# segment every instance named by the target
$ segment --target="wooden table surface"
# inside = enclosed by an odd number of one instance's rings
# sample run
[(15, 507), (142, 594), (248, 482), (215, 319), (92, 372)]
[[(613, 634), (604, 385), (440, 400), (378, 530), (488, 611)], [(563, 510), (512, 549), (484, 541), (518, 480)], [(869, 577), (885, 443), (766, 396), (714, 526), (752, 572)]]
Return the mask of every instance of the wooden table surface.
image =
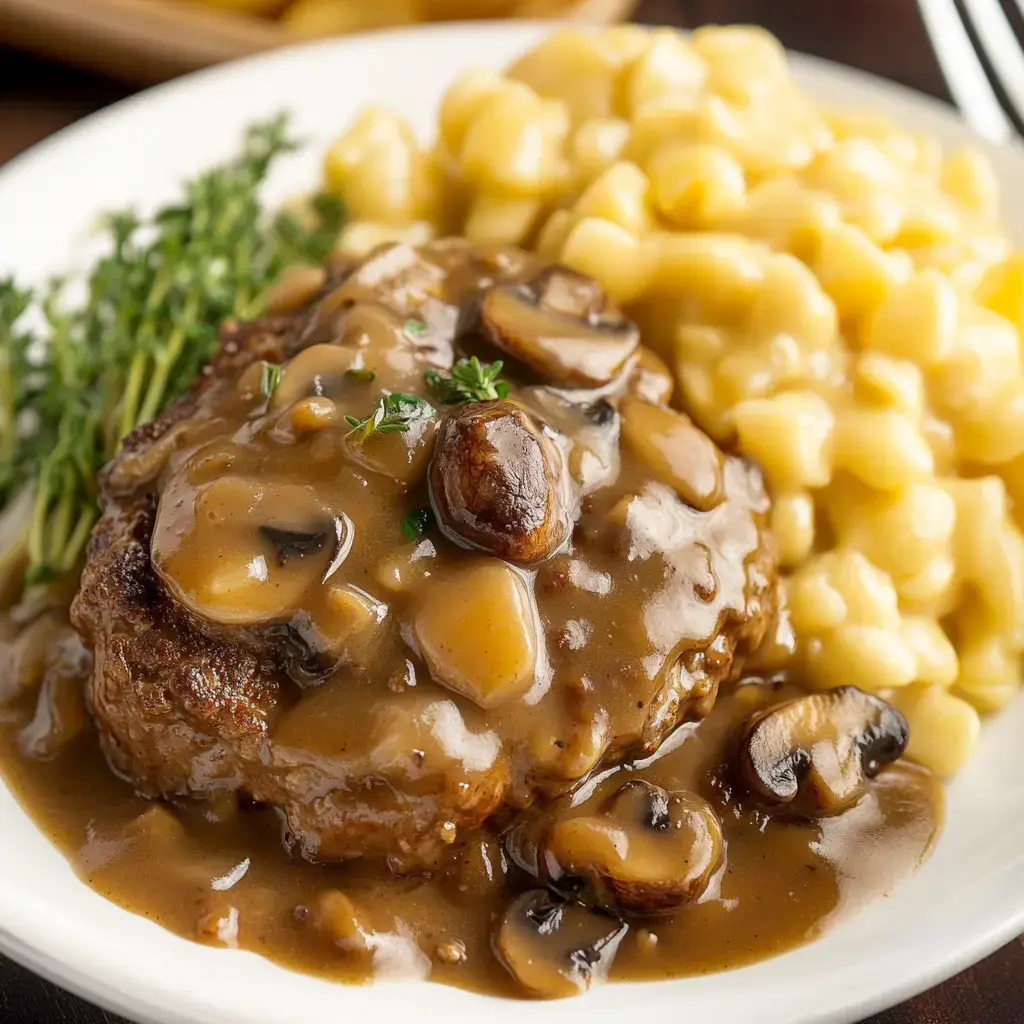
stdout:
[[(757, 22), (773, 30), (789, 48), (822, 56), (879, 74), (947, 100), (948, 95), (921, 25), (914, 0), (644, 0), (637, 16), (643, 21), (694, 26), (710, 22)], [(0, 47), (0, 163), (72, 121), (130, 93), (128, 87)], [(869, 1024), (1024, 1024), (1024, 942), (1022, 938), (959, 976), (912, 1001), (873, 1018)], [(0, 1023), (5, 1024), (122, 1024), (116, 1017), (85, 1004), (0, 957)]]

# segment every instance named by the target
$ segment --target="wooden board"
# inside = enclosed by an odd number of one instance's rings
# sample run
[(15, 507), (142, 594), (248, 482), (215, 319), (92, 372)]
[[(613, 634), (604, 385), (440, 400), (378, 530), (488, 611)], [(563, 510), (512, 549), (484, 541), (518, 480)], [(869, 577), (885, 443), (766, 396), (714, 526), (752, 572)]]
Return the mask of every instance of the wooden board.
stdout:
[[(295, 38), (274, 21), (211, 9), (185, 0), (0, 0), (0, 40), (62, 61), (141, 84), (157, 82), (205, 66), (296, 42)], [(531, 16), (545, 15), (594, 22), (613, 22), (630, 16), (636, 0), (581, 0), (551, 4), (524, 0)]]

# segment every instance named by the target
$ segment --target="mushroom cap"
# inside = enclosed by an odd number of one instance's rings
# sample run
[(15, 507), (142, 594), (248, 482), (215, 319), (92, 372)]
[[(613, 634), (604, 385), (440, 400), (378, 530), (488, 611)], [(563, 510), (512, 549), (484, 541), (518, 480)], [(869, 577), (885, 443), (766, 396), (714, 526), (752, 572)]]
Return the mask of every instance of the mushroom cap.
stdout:
[(288, 620), (302, 605), (308, 590), (332, 575), (351, 547), (353, 526), (346, 516), (334, 513), (323, 504), (313, 488), (307, 485), (268, 483), (255, 478), (225, 475), (197, 487), (179, 476), (166, 488), (158, 509), (151, 548), (152, 565), (163, 582), (184, 605), (201, 618), (220, 625), (253, 626)]
[(555, 885), (571, 888), (583, 884), (576, 894), (586, 902), (623, 915), (658, 915), (671, 913), (699, 899), (722, 859), (724, 843), (720, 822), (707, 802), (689, 791), (670, 792), (639, 779), (626, 782), (603, 805), (600, 813), (562, 818), (552, 827), (544, 847), (544, 868)]
[(483, 330), (489, 341), (503, 352), (529, 367), (547, 382), (573, 387), (593, 388), (606, 384), (618, 377), (639, 346), (639, 332), (635, 324), (608, 302), (602, 289), (593, 281), (563, 267), (549, 267), (525, 284), (506, 284), (493, 287), (484, 295), (480, 309)]
[(561, 900), (545, 890), (530, 890), (508, 905), (495, 933), (494, 944), (499, 959), (527, 993), (538, 998), (563, 998), (578, 995), (606, 977), (621, 941), (629, 928), (624, 922), (581, 905)]
[(573, 527), (574, 503), (561, 451), (521, 407), (507, 400), (461, 406), (447, 415), (439, 427), (429, 473), (430, 497), (440, 529), (450, 539), (461, 546), (479, 549), (519, 565), (531, 565), (550, 557), (568, 540)]
[(754, 715), (744, 728), (740, 752), (740, 771), (744, 783), (752, 793), (767, 804), (787, 806), (797, 813), (815, 815), (835, 813), (853, 804), (863, 793), (865, 782), (904, 753), (909, 737), (909, 726), (903, 714), (880, 698), (849, 685), (791, 700)]

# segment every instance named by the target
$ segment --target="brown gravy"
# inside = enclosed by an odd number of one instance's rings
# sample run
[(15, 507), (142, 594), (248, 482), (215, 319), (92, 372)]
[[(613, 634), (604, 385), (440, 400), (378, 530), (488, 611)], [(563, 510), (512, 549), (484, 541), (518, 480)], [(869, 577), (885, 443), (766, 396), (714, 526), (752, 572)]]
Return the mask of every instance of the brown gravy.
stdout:
[[(430, 877), (399, 878), (358, 863), (315, 865), (283, 852), (276, 818), (268, 810), (146, 802), (108, 770), (91, 729), (49, 761), (29, 758), (19, 751), (18, 736), (34, 716), (32, 704), (5, 708), (0, 723), (0, 761), (7, 784), (87, 884), (109, 899), (185, 937), (214, 945), (243, 947), (298, 970), (348, 982), (364, 982), (380, 974), (412, 974), (474, 990), (516, 997), (523, 994), (491, 952), (491, 931), (511, 892), (532, 887), (528, 879), (512, 870), (506, 886), (491, 878), (499, 859), (493, 840), (470, 844), (461, 866)], [(749, 812), (723, 815), (728, 860), (704, 900), (667, 919), (635, 922), (619, 948), (610, 976), (620, 979), (660, 979), (718, 971), (773, 956), (810, 940), (872, 898), (888, 892), (917, 869), (941, 825), (942, 790), (932, 775), (902, 762), (882, 773), (856, 808), (813, 823), (765, 822)], [(699, 724), (683, 725), (674, 749), (640, 770), (643, 778), (669, 788), (706, 788), (708, 768), (719, 764), (732, 729), (755, 705), (781, 697), (771, 684), (721, 699), (712, 715)], [(332, 888), (348, 893), (371, 929), (413, 938), (415, 946), (400, 942), (371, 964), (332, 945), (314, 921), (317, 901)], [(220, 889), (241, 864), (249, 864), (245, 874), (229, 889)], [(465, 962), (447, 963), (445, 957), (464, 947)]]
[[(72, 616), (96, 655), (93, 673), (71, 645), (42, 672), (18, 661), (63, 649), (43, 618), (33, 645), (0, 622), (0, 738), (0, 765), (14, 791), (88, 884), (122, 906), (203, 943), (250, 949), (298, 969), (353, 982), (401, 974), (504, 995), (567, 994), (573, 986), (517, 984), (496, 953), (512, 901), (547, 884), (602, 909), (583, 911), (581, 930), (605, 929), (612, 978), (668, 978), (737, 966), (801, 944), (872, 896), (889, 891), (922, 862), (941, 823), (942, 792), (930, 774), (898, 760), (853, 793), (849, 769), (880, 736), (840, 729), (819, 783), (837, 800), (824, 817), (769, 813), (736, 784), (739, 732), (751, 716), (802, 694), (791, 682), (736, 681), (775, 622), (775, 567), (764, 524), (768, 504), (757, 469), (718, 448), (667, 404), (672, 379), (590, 281), (547, 273), (518, 251), (474, 253), (453, 242), (383, 253), (289, 320), (236, 345), (200, 391), (116, 459), (104, 482), (105, 507)], [(566, 856), (625, 841), (624, 871), (642, 870), (643, 901), (613, 917), (595, 879), (564, 869), (549, 839), (555, 824), (594, 825)], [(489, 358), (506, 355), (504, 392), (462, 405), (446, 401), (429, 376), (478, 351)], [(616, 832), (608, 809), (632, 778), (663, 789), (690, 817), (658, 817)], [(690, 903), (663, 888), (682, 885), (662, 830), (708, 827), (706, 871), (695, 870)], [(403, 519), (432, 507), (435, 518), (419, 536), (403, 535)], [(274, 352), (283, 369), (268, 389), (264, 363)], [(456, 327), (478, 309), (485, 325), (460, 335)], [(794, 718), (791, 741), (815, 741)], [(407, 429), (376, 430), (395, 414)]]

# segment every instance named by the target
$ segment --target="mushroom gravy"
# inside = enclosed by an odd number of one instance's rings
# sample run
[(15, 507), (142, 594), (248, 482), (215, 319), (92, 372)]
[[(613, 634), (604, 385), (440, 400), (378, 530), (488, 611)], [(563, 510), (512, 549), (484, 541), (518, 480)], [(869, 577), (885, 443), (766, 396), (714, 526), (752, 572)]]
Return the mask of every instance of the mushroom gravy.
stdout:
[[(32, 701), (3, 711), (0, 751), (6, 782), (86, 883), (109, 899), (181, 935), (210, 944), (251, 950), (295, 969), (349, 982), (408, 975), (515, 998), (523, 993), (492, 953), (492, 934), (512, 895), (533, 890), (537, 884), (505, 853), (495, 832), (483, 828), (453, 860), (431, 875), (402, 878), (369, 863), (313, 864), (283, 852), (276, 815), (264, 808), (239, 808), (234, 801), (148, 803), (112, 774), (101, 756), (91, 727), (49, 761), (24, 756), (17, 738), (33, 717)], [(815, 821), (784, 821), (732, 806), (721, 817), (726, 854), (700, 901), (668, 917), (632, 919), (618, 947), (609, 976), (618, 979), (659, 979), (712, 972), (772, 956), (810, 940), (872, 898), (888, 892), (917, 869), (941, 824), (940, 785), (923, 770), (902, 761), (880, 774), (854, 809)], [(640, 778), (663, 787), (705, 792), (714, 769), (732, 754), (731, 734), (752, 710), (788, 695), (791, 688), (755, 685), (720, 699), (711, 717), (681, 726), (658, 756), (599, 781), (581, 807), (591, 807), (624, 778)]]
[(70, 617), (85, 646), (49, 612), (0, 645), (4, 772), (89, 885), (178, 932), (351, 981), (402, 973), (510, 995), (568, 996), (601, 976), (666, 977), (730, 967), (798, 944), (871, 894), (887, 891), (921, 862), (939, 826), (942, 795), (929, 774), (901, 762), (907, 722), (879, 699), (850, 688), (805, 696), (790, 682), (759, 682), (751, 673), (785, 671), (787, 650), (761, 474), (752, 464), (723, 451), (669, 403), (673, 379), (593, 281), (511, 249), (476, 250), (453, 241), (381, 248), (360, 266), (296, 279), (274, 298), (282, 316), (225, 330), (221, 351), (195, 390), (132, 438), (103, 475), (103, 508)]

